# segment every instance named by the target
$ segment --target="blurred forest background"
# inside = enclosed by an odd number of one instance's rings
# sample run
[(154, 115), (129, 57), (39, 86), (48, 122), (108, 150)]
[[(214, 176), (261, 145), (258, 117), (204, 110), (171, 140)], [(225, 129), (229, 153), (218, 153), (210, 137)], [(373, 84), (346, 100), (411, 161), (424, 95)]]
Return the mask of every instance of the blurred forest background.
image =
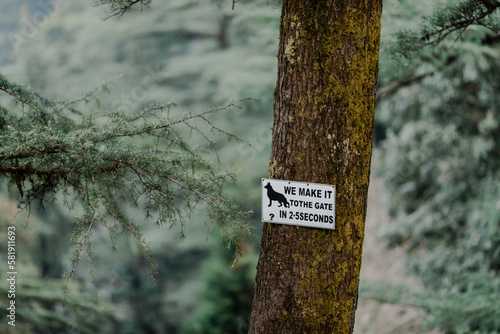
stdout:
[[(87, 262), (80, 265), (77, 278), (68, 283), (69, 300), (63, 308), (64, 273), (70, 266), (70, 239), (75, 226), (74, 214), (58, 203), (18, 213), (16, 189), (0, 183), (0, 248), (5, 254), (7, 225), (17, 226), (18, 283), (16, 329), (0, 321), (1, 333), (246, 333), (251, 303), (260, 236), (260, 178), (267, 176), (271, 139), (273, 90), (276, 76), (280, 2), (272, 0), (244, 0), (236, 2), (221, 0), (175, 0), (153, 1), (150, 8), (134, 7), (122, 17), (105, 18), (107, 8), (88, 1), (60, 0), (0, 0), (0, 73), (54, 100), (74, 98), (107, 82), (97, 93), (101, 105), (125, 113), (139, 110), (149, 104), (174, 100), (176, 113), (198, 112), (249, 96), (255, 100), (243, 102), (241, 110), (212, 115), (210, 119), (216, 126), (241, 137), (243, 141), (217, 140), (222, 169), (236, 174), (237, 183), (225, 191), (241, 206), (253, 212), (251, 223), (256, 238), (243, 237), (241, 258), (232, 266), (235, 251), (227, 248), (215, 230), (210, 235), (203, 225), (203, 212), (198, 212), (184, 228), (185, 239), (179, 229), (141, 224), (159, 270), (158, 280), (152, 283), (143, 251), (133, 238), (122, 237), (113, 252), (105, 229), (97, 230), (93, 236), (95, 281), (91, 281)], [(455, 1), (385, 0), (377, 98), (375, 146), (360, 299), (356, 333), (500, 333), (500, 46), (500, 31), (473, 24), (456, 36), (452, 34), (436, 47), (418, 49), (411, 59), (395, 53), (396, 32), (421, 26), (423, 17), (440, 11), (435, 7)], [(6, 305), (6, 280), (0, 284), (0, 304)], [(6, 259), (0, 261), (0, 271), (6, 272)], [(3, 306), (0, 315), (5, 320)]]

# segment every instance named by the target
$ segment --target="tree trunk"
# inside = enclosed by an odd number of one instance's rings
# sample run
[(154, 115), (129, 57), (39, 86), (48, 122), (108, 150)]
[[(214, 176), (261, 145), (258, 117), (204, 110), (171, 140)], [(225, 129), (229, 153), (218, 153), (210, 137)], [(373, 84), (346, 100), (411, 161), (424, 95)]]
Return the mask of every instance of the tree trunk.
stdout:
[(297, 181), (331, 184), (336, 186), (336, 230), (326, 230), (264, 223), (256, 281), (255, 292), (249, 334), (264, 333), (352, 333), (356, 308), (370, 169), (374, 115), (374, 107), (382, 6), (382, 0), (284, 0), (281, 19), (277, 85), (275, 93), (272, 153), (270, 164), (270, 178)]

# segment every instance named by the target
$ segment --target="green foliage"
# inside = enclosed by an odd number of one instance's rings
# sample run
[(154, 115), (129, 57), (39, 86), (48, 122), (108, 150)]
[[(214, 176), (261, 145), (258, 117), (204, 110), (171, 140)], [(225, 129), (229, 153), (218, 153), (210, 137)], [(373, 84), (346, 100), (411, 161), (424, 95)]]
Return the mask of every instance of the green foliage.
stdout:
[[(60, 190), (64, 195), (64, 202), (69, 209), (75, 208), (75, 203), (82, 204), (83, 210), (78, 217), (77, 226), (73, 239), (74, 250), (73, 267), (80, 261), (81, 253), (90, 258), (92, 230), (99, 223), (107, 229), (112, 243), (119, 234), (130, 233), (147, 252), (148, 261), (152, 266), (150, 251), (138, 227), (128, 216), (124, 203), (128, 203), (143, 210), (147, 219), (151, 217), (156, 224), (179, 224), (182, 228), (191, 211), (201, 202), (205, 203), (209, 211), (207, 223), (222, 227), (224, 238), (231, 240), (244, 228), (245, 214), (219, 193), (226, 181), (231, 181), (231, 174), (222, 174), (205, 159), (202, 150), (191, 148), (185, 138), (196, 134), (207, 140), (209, 150), (217, 150), (214, 142), (209, 139), (210, 132), (218, 132), (233, 137), (215, 126), (208, 120), (206, 115), (238, 105), (234, 103), (200, 113), (175, 116), (171, 114), (172, 104), (153, 105), (136, 114), (128, 116), (118, 112), (96, 109), (92, 114), (80, 110), (80, 102), (92, 99), (92, 93), (71, 102), (52, 102), (16, 84), (12, 84), (1, 76), (0, 89), (10, 95), (17, 104), (22, 104), (20, 116), (5, 114), (9, 125), (0, 132), (0, 175), (17, 186), (25, 204), (29, 205), (35, 199), (53, 198)], [(126, 140), (134, 137), (141, 137), (149, 143), (145, 148)], [(73, 269), (68, 272), (68, 277), (72, 277)]]
[[(500, 306), (498, 298), (498, 278), (491, 275), (475, 275), (468, 278), (471, 279), (470, 288), (461, 292), (451, 291), (436, 293), (430, 291), (411, 289), (405, 286), (379, 282), (375, 283), (362, 283), (360, 287), (360, 294), (365, 298), (374, 300), (384, 303), (389, 303), (419, 308), (427, 312), (426, 328), (436, 327), (442, 329), (447, 333), (465, 334), (470, 333), (484, 334), (489, 333), (499, 333), (496, 329), (500, 324)], [(491, 284), (492, 280), (497, 282)]]
[[(227, 177), (223, 190), (209, 183), (217, 197), (222, 191), (231, 202), (255, 211), (251, 221), (259, 224), (260, 192), (255, 182), (267, 172), (272, 120), (272, 93), (275, 83), (279, 11), (272, 7), (276, 1), (256, 0), (236, 2), (233, 10), (231, 1), (154, 1), (149, 9), (138, 2), (119, 19), (120, 14), (103, 22), (102, 18), (111, 15), (111, 3), (95, 7), (79, 2), (68, 2), (56, 8), (32, 34), (24, 34), (22, 23), (12, 32), (23, 38), (13, 64), (2, 68), (2, 72), (13, 81), (27, 83), (23, 88), (31, 93), (36, 91), (41, 98), (61, 109), (67, 104), (61, 117), (49, 112), (52, 135), (33, 129), (33, 134), (61, 143), (78, 145), (67, 136), (88, 125), (96, 136), (101, 131), (133, 131), (148, 124), (159, 124), (158, 116), (169, 122), (215, 105), (226, 106), (229, 100), (249, 96), (258, 100), (239, 104), (242, 112), (215, 112), (204, 117), (220, 129), (227, 129), (248, 141), (226, 140), (227, 135), (215, 129), (200, 117), (187, 121), (205, 133), (210, 141), (184, 124), (175, 125), (178, 134), (213, 170), (207, 173)], [(207, 229), (201, 228), (207, 218), (204, 202), (192, 205), (194, 212), (184, 211), (187, 205), (180, 200), (174, 200), (188, 224), (170, 229), (153, 224), (159, 217), (156, 211), (149, 220), (144, 221), (145, 195), (134, 208), (132, 198), (123, 191), (111, 198), (138, 228), (149, 249), (157, 270), (157, 280), (151, 282), (146, 252), (128, 231), (122, 234), (122, 228), (111, 219), (106, 223), (119, 234), (110, 248), (108, 229), (103, 225), (94, 223), (90, 237), (93, 283), (84, 285), (99, 288), (99, 295), (115, 306), (113, 333), (177, 332), (186, 318), (200, 301), (201, 265), (210, 256), (212, 244), (206, 241)], [(72, 213), (84, 218), (85, 206), (80, 202), (64, 203), (64, 195), (69, 200), (75, 191), (53, 193), (48, 186), (44, 199), (55, 202), (52, 206), (44, 200), (45, 214), (36, 201), (32, 202), (30, 220), (27, 227), (46, 237), (50, 251), (46, 264), (52, 277), (60, 277), (61, 273), (73, 270), (75, 281), (67, 286), (70, 298), (74, 286), (87, 278), (86, 249), (82, 247), (81, 264), (72, 267), (73, 261), (68, 259), (67, 230), (73, 231), (74, 218), (53, 217), (55, 211), (67, 212), (67, 208), (73, 204)], [(128, 157), (155, 152), (156, 146), (167, 142), (147, 135), (120, 138), (110, 140), (111, 146), (102, 147), (110, 157)], [(24, 122), (28, 121), (27, 114), (35, 114), (29, 104), (13, 104), (3, 94), (0, 104), (4, 107), (4, 125), (15, 124), (24, 115)], [(162, 104), (164, 111), (155, 110), (130, 125), (123, 124), (123, 120), (130, 120), (157, 104)], [(41, 9), (35, 4), (19, 17), (19, 12), (8, 14), (16, 19), (30, 19)], [(185, 177), (192, 172), (188, 153), (180, 150), (172, 153), (182, 156), (179, 162), (188, 167)], [(24, 250), (42, 256), (41, 246), (36, 242)], [(32, 186), (29, 177), (23, 184), (25, 202)], [(65, 152), (53, 152), (45, 158), (55, 162), (58, 156), (67, 156)], [(202, 175), (205, 167), (197, 164), (193, 174)], [(86, 154), (102, 148), (89, 144)], [(43, 175), (31, 175), (38, 185), (43, 179)], [(175, 97), (176, 106), (162, 103)], [(221, 266), (221, 272), (231, 272), (230, 266)], [(175, 165), (171, 170), (181, 172), (181, 165)], [(217, 154), (212, 153), (211, 142), (217, 147)], [(66, 101), (74, 96), (82, 96), (76, 101)], [(9, 191), (13, 197), (17, 190), (13, 186)], [(100, 85), (104, 80), (114, 77), (113, 81)], [(188, 238), (178, 240), (182, 231)], [(99, 87), (85, 94), (81, 93), (93, 87)], [(64, 131), (53, 125), (61, 126), (66, 122)], [(157, 152), (162, 152), (167, 149), (162, 145)], [(233, 176), (239, 181), (231, 186)], [(84, 234), (86, 225), (79, 224)], [(166, 158), (175, 161), (173, 154)], [(91, 133), (85, 133), (88, 142)]]
[(192, 334), (199, 333), (213, 334), (234, 333), (247, 333), (249, 317), (252, 305), (254, 280), (256, 272), (255, 266), (257, 255), (251, 252), (243, 258), (234, 263), (232, 269), (228, 270), (232, 260), (230, 251), (221, 249), (213, 252), (211, 258), (206, 262), (203, 272), (203, 285), (200, 299), (193, 314), (186, 318), (180, 333)]
[[(29, 229), (18, 228), (27, 222), (27, 216), (24, 212), (13, 217), (10, 213), (17, 212), (16, 203), (1, 196), (0, 203), (0, 250), (1, 254), (7, 254), (7, 235), (8, 227), (16, 227), (15, 242), (16, 255), (15, 262), (16, 269), (15, 294), (13, 298), (8, 297), (11, 287), (5, 276), (0, 285), (0, 303), (6, 306), (1, 308), (0, 315), (5, 321), (0, 322), (0, 331), (7, 334), (26, 333), (26, 334), (70, 332), (79, 333), (112, 333), (114, 328), (113, 317), (117, 309), (107, 302), (99, 298), (99, 290), (95, 287), (78, 282), (68, 287), (68, 293), (71, 297), (63, 309), (60, 304), (63, 298), (62, 287), (65, 283), (60, 277), (52, 278), (43, 275), (43, 262), (50, 259), (44, 258), (40, 259), (43, 254), (25, 251), (39, 240), (40, 221), (32, 221)], [(15, 301), (16, 310), (15, 319), (15, 327), (8, 324), (8, 313), (7, 307), (11, 301)], [(12, 271), (7, 268), (7, 261), (1, 261), (0, 270), (4, 273)]]
[[(411, 296), (412, 303), (428, 311), (428, 324), (442, 329), (447, 333), (499, 333), (498, 304), (492, 297), (500, 292), (500, 243), (497, 231), (500, 226), (498, 207), (500, 179), (500, 100), (497, 91), (500, 74), (498, 63), (500, 49), (496, 33), (486, 29), (500, 24), (496, 15), (497, 2), (462, 1), (446, 4), (435, 11), (417, 32), (400, 34), (397, 46), (404, 55), (414, 55), (405, 68), (401, 62), (399, 75), (395, 76), (381, 74), (383, 86), (378, 113), (388, 130), (388, 137), (383, 146), (383, 163), (379, 170), (385, 180), (388, 210), (395, 222), (382, 232), (389, 246), (404, 244), (408, 249), (408, 266), (419, 277), (426, 291)], [(401, 297), (400, 301), (405, 303), (407, 297)]]
[(476, 25), (483, 26), (493, 31), (499, 31), (499, 25), (497, 11), (500, 7), (500, 3), (495, 0), (464, 0), (457, 2), (453, 1), (440, 6), (437, 6), (432, 14), (426, 17), (417, 30), (405, 30), (397, 34), (398, 42), (395, 46), (395, 52), (408, 57), (419, 53), (423, 47), (428, 46), (436, 47), (439, 43), (448, 42), (453, 43), (453, 39), (460, 37), (470, 26)]
[[(0, 325), (0, 330), (6, 334), (23, 332), (27, 334), (32, 333), (62, 332), (71, 331), (78, 333), (112, 333), (113, 323), (112, 319), (113, 309), (110, 304), (98, 301), (96, 289), (90, 289), (80, 284), (76, 287), (72, 287), (67, 291), (72, 296), (66, 303), (67, 307), (63, 308), (60, 305), (63, 295), (60, 288), (63, 283), (59, 280), (42, 279), (32, 276), (19, 279), (15, 301), (18, 306), (16, 312), (16, 327), (9, 326), (5, 320)], [(1, 296), (0, 300), (3, 305), (8, 305), (7, 295), (8, 289), (1, 286), (0, 290)], [(3, 307), (0, 315), (3, 319), (7, 319), (8, 311)]]
[(149, 7), (151, 0), (100, 0), (100, 4), (108, 6), (109, 17), (118, 16), (122, 16), (125, 12), (129, 10), (134, 6), (138, 5), (138, 3), (141, 7)]

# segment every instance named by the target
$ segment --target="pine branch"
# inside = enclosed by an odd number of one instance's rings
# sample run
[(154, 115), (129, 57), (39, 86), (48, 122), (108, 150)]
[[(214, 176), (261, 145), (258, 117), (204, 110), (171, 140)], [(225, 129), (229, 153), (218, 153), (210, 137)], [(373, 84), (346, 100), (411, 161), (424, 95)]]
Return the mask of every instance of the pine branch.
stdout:
[(149, 7), (151, 0), (101, 0), (101, 5), (109, 5), (108, 13), (110, 14), (105, 18), (107, 19), (116, 16), (121, 17), (128, 11), (133, 7), (140, 3), (141, 9), (144, 7)]
[[(77, 227), (72, 238), (73, 252), (73, 263), (67, 274), (67, 279), (72, 278), (77, 264), (83, 255), (89, 261), (92, 276), (91, 234), (98, 224), (108, 229), (112, 245), (116, 236), (124, 233), (132, 236), (144, 251), (151, 268), (151, 277), (156, 276), (151, 252), (138, 226), (128, 217), (126, 209), (129, 205), (122, 206), (116, 199), (141, 208), (147, 218), (156, 224), (179, 225), (181, 230), (192, 212), (200, 203), (204, 203), (208, 211), (207, 226), (217, 225), (230, 243), (239, 237), (239, 231), (249, 231), (247, 225), (249, 213), (240, 209), (222, 194), (222, 187), (234, 181), (232, 174), (219, 172), (217, 147), (213, 138), (213, 133), (221, 134), (229, 138), (239, 138), (212, 124), (207, 115), (239, 107), (239, 103), (245, 99), (197, 113), (190, 113), (178, 116), (171, 116), (172, 103), (153, 105), (131, 115), (102, 110), (88, 114), (83, 110), (79, 110), (87, 99), (95, 96), (93, 91), (76, 100), (52, 102), (0, 76), (0, 90), (11, 96), (14, 100), (28, 104), (23, 110), (23, 117), (15, 117), (16, 111), (6, 111), (9, 122), (9, 126), (0, 129), (0, 177), (16, 185), (19, 190), (23, 207), (28, 209), (34, 200), (53, 199), (60, 191), (64, 196), (64, 202), (70, 210), (76, 201), (84, 206), (84, 214), (77, 218)], [(186, 139), (189, 134), (197, 134), (217, 156), (217, 165), (213, 166), (206, 158), (206, 152), (192, 147)], [(155, 142), (153, 147), (142, 147), (138, 138)], [(70, 120), (68, 114), (80, 116), (80, 121)]]
[(435, 47), (446, 39), (450, 35), (455, 34), (459, 35), (472, 25), (479, 25), (494, 30), (499, 27), (498, 19), (493, 17), (500, 7), (500, 2), (496, 0), (467, 0), (452, 4), (440, 8), (436, 8), (431, 16), (424, 18), (421, 30), (415, 31), (407, 30), (397, 34), (398, 41), (397, 41), (394, 52), (409, 58), (416, 52), (427, 46)]
[(36, 111), (41, 112), (45, 110), (45, 109), (49, 109), (57, 114), (59, 113), (59, 111), (52, 102), (35, 92), (30, 91), (25, 87), (21, 85), (10, 82), (7, 79), (4, 75), (0, 73), (0, 90), (6, 93), (11, 96), (18, 102), (28, 105)]
[(386, 98), (387, 98), (396, 93), (401, 89), (407, 87), (411, 85), (419, 82), (429, 76), (433, 74), (433, 70), (432, 72), (428, 72), (410, 77), (409, 78), (405, 78), (399, 81), (393, 83), (387, 86), (377, 90), (376, 99), (376, 103), (378, 103)]

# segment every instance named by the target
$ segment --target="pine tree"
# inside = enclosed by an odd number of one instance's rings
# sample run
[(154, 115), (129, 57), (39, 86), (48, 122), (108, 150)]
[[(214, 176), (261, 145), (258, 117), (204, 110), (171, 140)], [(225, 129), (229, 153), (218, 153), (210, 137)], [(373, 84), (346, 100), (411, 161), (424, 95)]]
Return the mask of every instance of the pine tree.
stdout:
[[(120, 233), (131, 234), (145, 250), (154, 275), (154, 270), (148, 245), (136, 223), (127, 215), (127, 206), (131, 205), (142, 209), (146, 218), (157, 224), (179, 224), (181, 230), (191, 211), (201, 202), (208, 208), (208, 221), (211, 226), (222, 227), (224, 239), (231, 240), (240, 233), (247, 215), (221, 193), (221, 188), (234, 180), (230, 173), (221, 173), (206, 157), (206, 150), (217, 151), (215, 144), (210, 138), (212, 132), (222, 133), (229, 138), (235, 137), (212, 124), (207, 115), (238, 106), (238, 101), (198, 113), (172, 114), (173, 103), (151, 105), (138, 112), (130, 114), (107, 110), (96, 97), (98, 90), (109, 91), (106, 84), (71, 101), (53, 101), (0, 75), (0, 89), (5, 95), (0, 108), (0, 177), (17, 187), (23, 208), (29, 207), (33, 202), (54, 201), (62, 193), (64, 204), (70, 209), (81, 208), (72, 242), (74, 248), (73, 267), (67, 274), (69, 279), (73, 274), (73, 270), (83, 255), (90, 258), (91, 248), (90, 238), (97, 224), (107, 229), (112, 243)], [(206, 140), (206, 148), (193, 149), (187, 140), (190, 135)], [(131, 138), (142, 138), (147, 145), (136, 145)]]
[(382, 6), (382, 1), (301, 1), (283, 1), (278, 60), (278, 76), (275, 94), (273, 136), (270, 177), (278, 179), (322, 183), (336, 185), (336, 229), (332, 231), (271, 224), (264, 224), (256, 281), (255, 294), (249, 333), (352, 333), (357, 299), (371, 154), (375, 95)]
[(498, 333), (500, 329), (498, 304), (500, 249), (497, 230), (500, 223), (498, 210), (493, 209), (498, 202), (499, 174), (500, 161), (498, 151), (500, 141), (497, 84), (500, 78), (498, 32), (499, 28), (498, 11), (500, 4), (496, 1), (450, 1), (434, 9), (416, 28), (398, 33), (395, 46), (391, 50), (397, 57), (400, 75), (388, 76), (384, 73), (377, 112), (388, 128), (388, 137), (383, 146), (383, 162), (380, 171), (385, 181), (389, 212), (395, 221), (384, 230), (384, 237), (389, 246), (404, 245), (408, 250), (408, 268), (420, 279), (425, 290), (421, 292), (410, 291), (393, 293), (399, 289), (388, 288), (392, 293), (382, 296), (380, 287), (372, 287), (371, 292), (378, 299), (417, 306), (427, 311), (427, 324), (438, 327), (449, 333)]

